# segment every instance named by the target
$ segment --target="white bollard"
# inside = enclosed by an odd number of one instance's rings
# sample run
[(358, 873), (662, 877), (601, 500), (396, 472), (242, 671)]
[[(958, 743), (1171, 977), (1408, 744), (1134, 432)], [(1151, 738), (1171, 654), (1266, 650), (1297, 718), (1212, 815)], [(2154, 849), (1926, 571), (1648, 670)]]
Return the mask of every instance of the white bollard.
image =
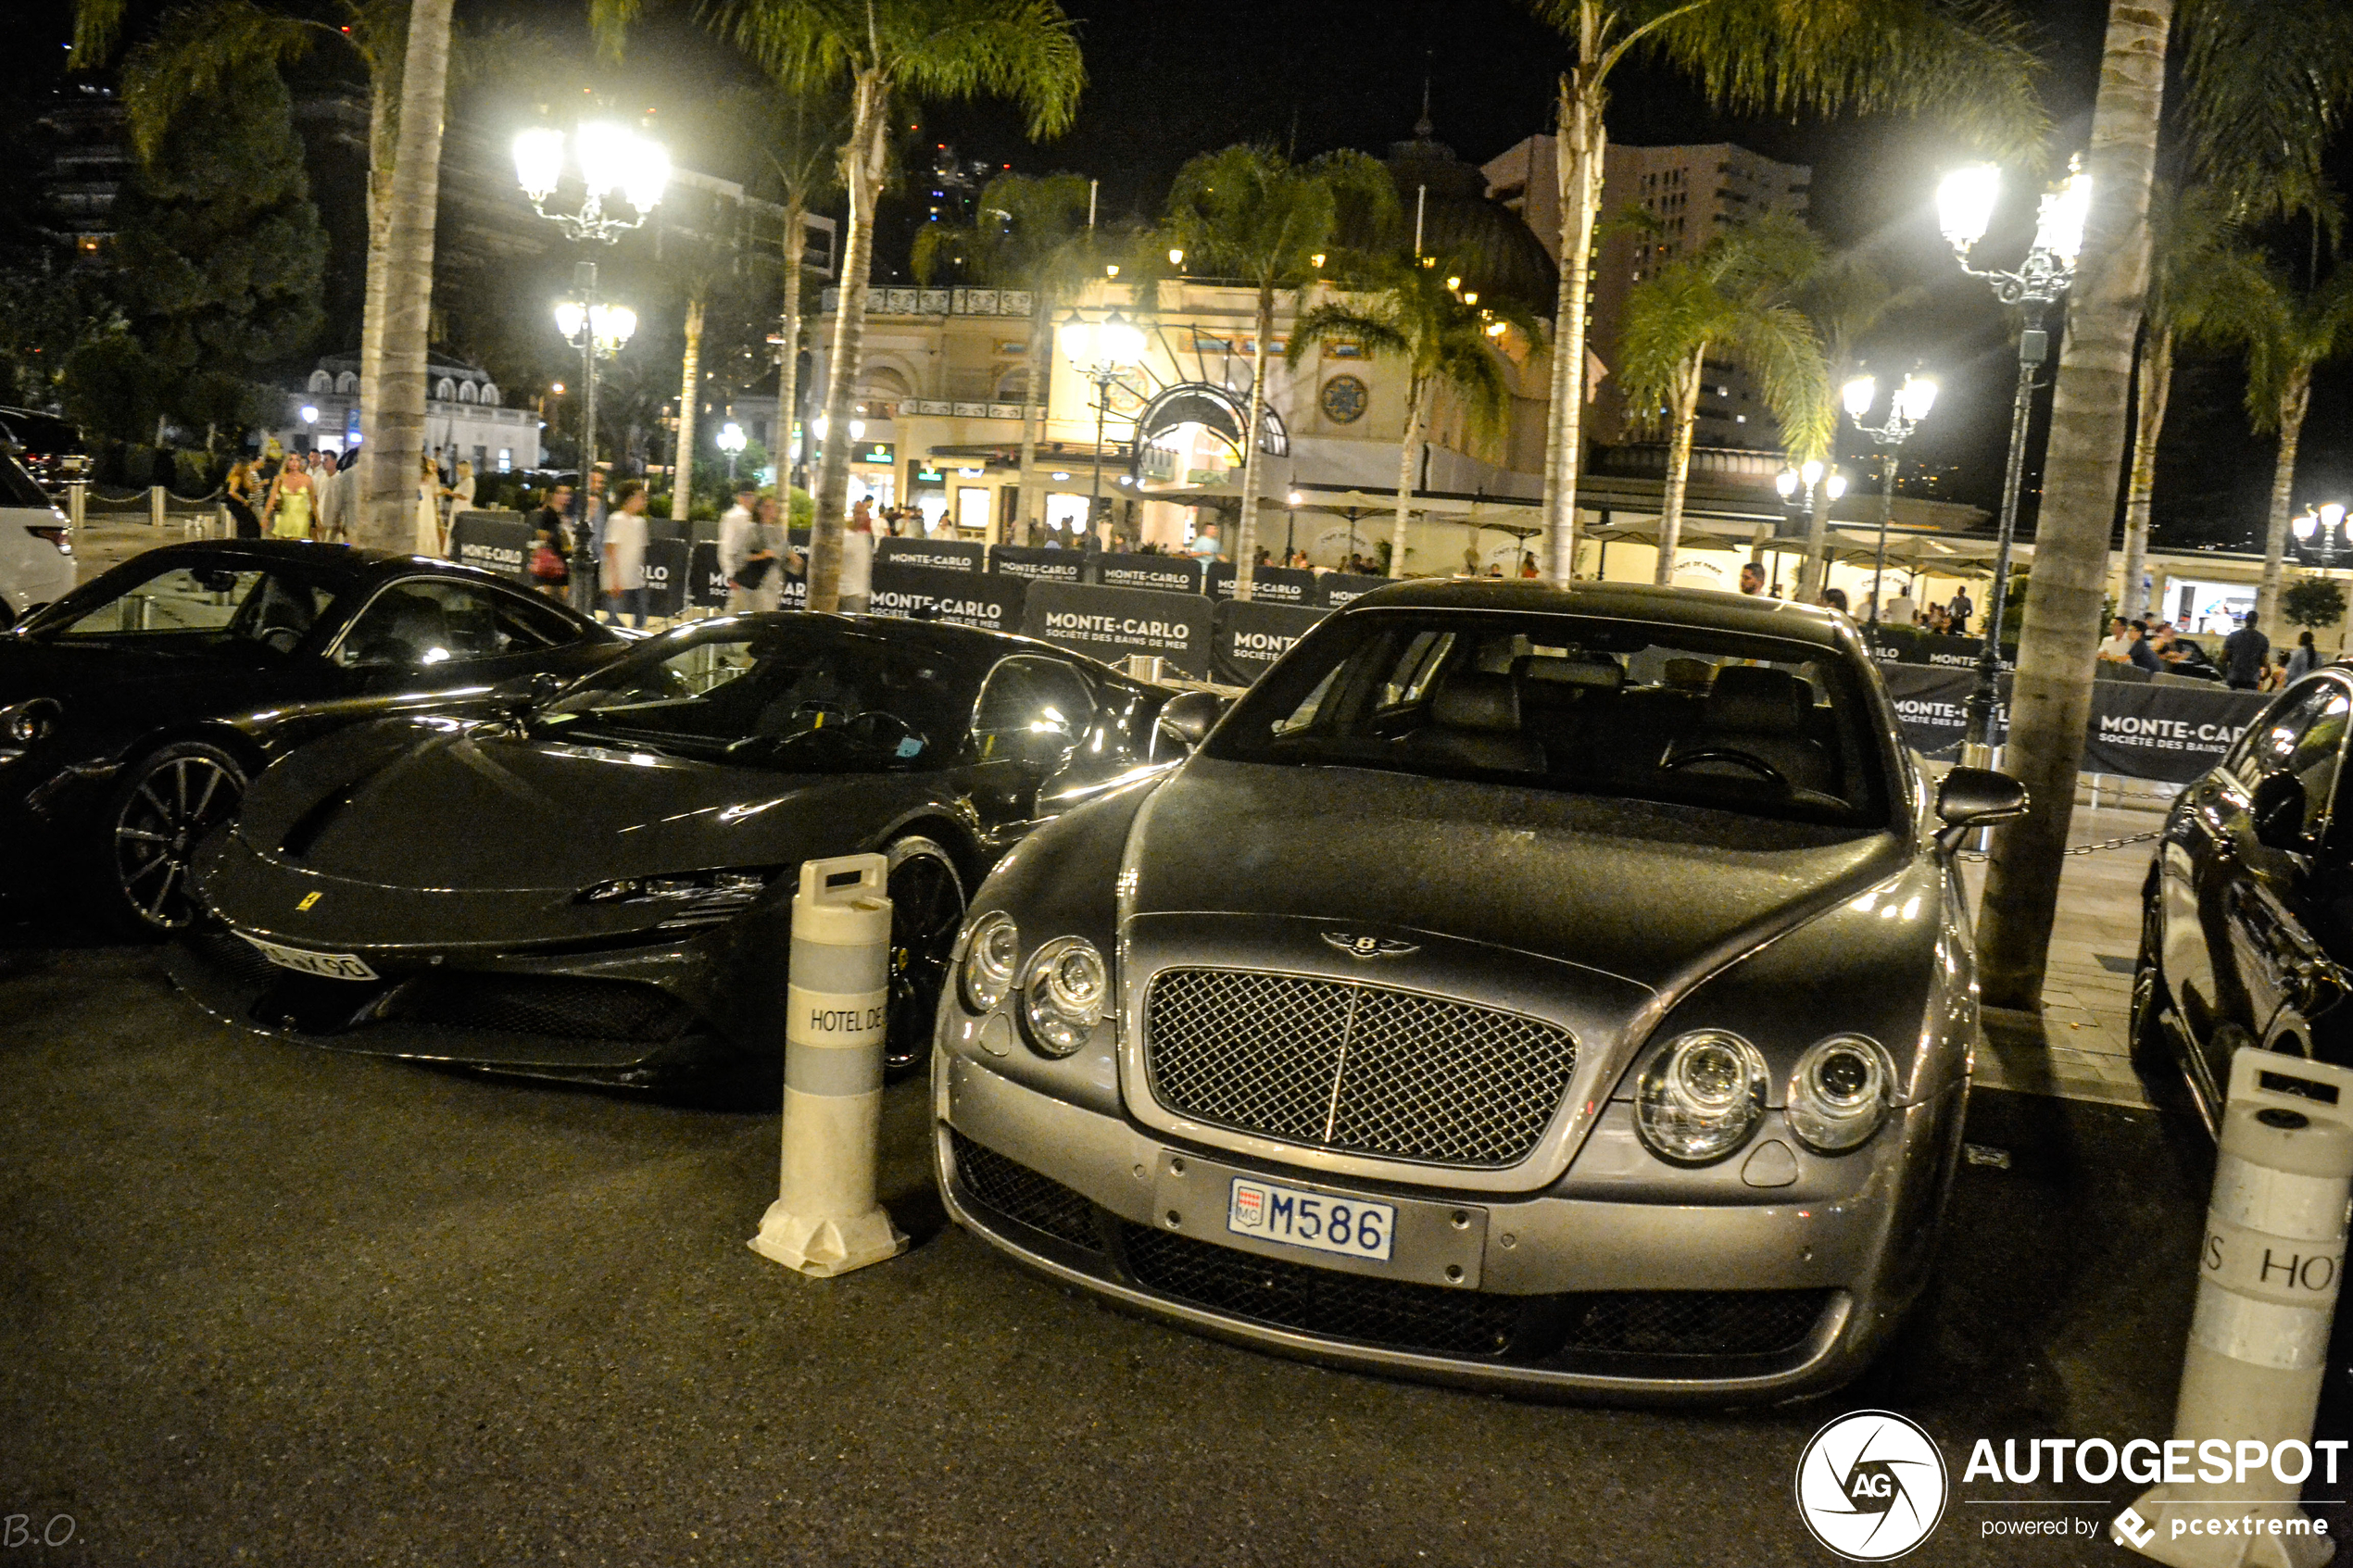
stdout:
[[(2146, 1529), (2134, 1550), (2174, 1568), (2319, 1568), (2335, 1549), (2296, 1504), (2302, 1484), (2278, 1478), (2272, 1455), (2314, 1457), (2309, 1448), (2347, 1242), (2349, 1191), (2353, 1191), (2353, 1071), (2249, 1047), (2234, 1053), (2200, 1266), (2199, 1285), (2177, 1408), (2176, 1444), (2188, 1443), (2186, 1479), (2155, 1486), (2133, 1504)], [(2203, 1465), (2228, 1449), (2230, 1480), (2204, 1480)]]
[(152, 484), (149, 488), (149, 524), (159, 531), (165, 526), (167, 516), (166, 495), (165, 486)]
[(793, 905), (787, 996), (780, 1197), (767, 1210), (750, 1247), (761, 1255), (812, 1276), (829, 1277), (895, 1257), (909, 1245), (875, 1196), (887, 1005), (891, 905), (885, 890), (887, 861), (877, 853), (804, 862)]

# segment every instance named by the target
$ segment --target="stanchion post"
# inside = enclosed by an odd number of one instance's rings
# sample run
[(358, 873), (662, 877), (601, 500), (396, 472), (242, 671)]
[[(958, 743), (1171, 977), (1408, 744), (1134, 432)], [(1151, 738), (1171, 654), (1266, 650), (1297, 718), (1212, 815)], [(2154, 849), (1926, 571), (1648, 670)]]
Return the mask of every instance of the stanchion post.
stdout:
[(82, 480), (69, 482), (67, 512), (70, 527), (78, 533), (83, 526), (86, 515), (87, 482)]
[(2206, 1450), (2229, 1449), (2232, 1479), (2171, 1481), (2150, 1489), (2132, 1505), (2143, 1525), (2137, 1546), (2115, 1526), (2117, 1543), (2176, 1568), (2320, 1568), (2335, 1548), (2296, 1504), (2302, 1482), (2280, 1479), (2276, 1456), (2302, 1452), (2306, 1473), (2346, 1248), (2348, 1192), (2353, 1190), (2353, 1071), (2255, 1047), (2242, 1047), (2233, 1057), (2175, 1424), (2176, 1443), (2191, 1445), (2190, 1474), (2201, 1475)]
[(809, 1275), (828, 1277), (887, 1260), (909, 1245), (876, 1198), (876, 1176), (887, 1008), (891, 906), (886, 890), (887, 863), (881, 854), (863, 854), (804, 862), (793, 905), (787, 992), (780, 1191), (749, 1244), (758, 1253)]
[(166, 524), (166, 491), (163, 485), (150, 485), (148, 495), (150, 525), (159, 531)]

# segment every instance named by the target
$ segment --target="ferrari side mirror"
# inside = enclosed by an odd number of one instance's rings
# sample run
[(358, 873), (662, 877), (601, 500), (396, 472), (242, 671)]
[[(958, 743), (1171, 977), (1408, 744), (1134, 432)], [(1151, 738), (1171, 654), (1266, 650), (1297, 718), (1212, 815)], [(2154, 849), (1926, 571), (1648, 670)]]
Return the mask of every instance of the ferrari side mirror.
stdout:
[(2280, 771), (2268, 774), (2255, 786), (2248, 809), (2257, 841), (2270, 849), (2307, 854), (2312, 847), (2306, 830), (2307, 792), (2294, 773)]
[(1157, 726), (1167, 731), (1189, 748), (1198, 748), (1228, 704), (1225, 698), (1212, 692), (1192, 691), (1182, 693), (1169, 700), (1158, 716)]
[(2029, 808), (2029, 795), (2024, 785), (2007, 775), (1987, 769), (1955, 767), (1945, 776), (1939, 788), (1936, 806), (1938, 819), (1950, 827), (1974, 827), (2022, 815)]

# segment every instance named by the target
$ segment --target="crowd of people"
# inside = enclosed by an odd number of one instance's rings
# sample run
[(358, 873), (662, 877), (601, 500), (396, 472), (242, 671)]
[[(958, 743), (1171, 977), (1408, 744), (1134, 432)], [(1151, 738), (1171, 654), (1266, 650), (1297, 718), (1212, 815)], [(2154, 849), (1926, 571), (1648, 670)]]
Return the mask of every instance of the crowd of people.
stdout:
[[(358, 506), (357, 449), (340, 455), (323, 450), (285, 454), (273, 443), (262, 455), (236, 460), (224, 479), (222, 498), (235, 536), (346, 542), (351, 536), (351, 519)], [(447, 472), (432, 455), (421, 455), (413, 547), (421, 554), (445, 555), (451, 519), (475, 505), (476, 483), (471, 462), (458, 459)]]
[(2132, 666), (2153, 674), (2174, 673), (2221, 681), (2233, 690), (2274, 692), (2307, 673), (2322, 662), (2310, 630), (2301, 631), (2296, 646), (2280, 659), (2252, 613), (2221, 643), (2221, 662), (2218, 668), (2201, 646), (2183, 635), (2163, 620), (2112, 618), (2108, 636), (2097, 647), (2095, 658), (2103, 663)]

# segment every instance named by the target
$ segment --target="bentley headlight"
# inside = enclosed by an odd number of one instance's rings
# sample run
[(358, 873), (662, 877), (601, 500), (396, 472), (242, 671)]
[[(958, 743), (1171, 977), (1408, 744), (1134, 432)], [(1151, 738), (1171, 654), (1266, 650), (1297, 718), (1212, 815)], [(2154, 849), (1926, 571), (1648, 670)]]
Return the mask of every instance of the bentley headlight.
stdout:
[(983, 916), (969, 932), (962, 972), (962, 985), (966, 1007), (975, 1013), (987, 1013), (1000, 1004), (1013, 987), (1019, 949), (1018, 929), (1011, 917), (1000, 910)]
[(1839, 1153), (1858, 1147), (1872, 1135), (1885, 1116), (1894, 1073), (1884, 1049), (1876, 1042), (1864, 1036), (1842, 1035), (1817, 1041), (1799, 1060), (1789, 1085), (1787, 1116), (1793, 1133), (1807, 1147), (1822, 1153)]
[(1736, 1151), (1747, 1139), (1765, 1109), (1767, 1068), (1760, 1051), (1748, 1040), (1724, 1030), (1703, 1030), (1681, 1035), (1655, 1055), (1639, 1081), (1635, 1119), (1641, 1138), (1655, 1154), (1673, 1162), (1690, 1165), (1708, 1164)]
[(61, 705), (52, 697), (35, 697), (0, 709), (0, 740), (19, 746), (31, 746), (47, 739), (56, 730), (62, 714)]
[(1079, 937), (1060, 937), (1044, 944), (1032, 957), (1023, 974), (1021, 1015), (1031, 1044), (1047, 1057), (1066, 1057), (1080, 1048), (1103, 1015), (1108, 1001), (1108, 974), (1101, 955), (1091, 944)]

